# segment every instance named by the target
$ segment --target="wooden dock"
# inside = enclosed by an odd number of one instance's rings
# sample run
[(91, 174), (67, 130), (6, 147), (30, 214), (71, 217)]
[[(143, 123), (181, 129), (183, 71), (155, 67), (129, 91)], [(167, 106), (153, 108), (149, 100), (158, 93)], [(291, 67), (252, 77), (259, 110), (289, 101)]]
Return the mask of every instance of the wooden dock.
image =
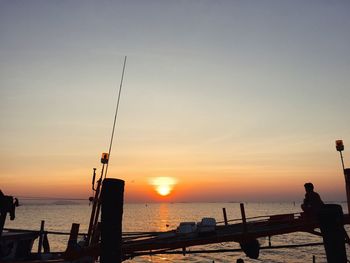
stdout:
[[(220, 224), (216, 225), (214, 231), (206, 232), (179, 233), (177, 230), (162, 232), (123, 233), (123, 240), (121, 248), (123, 260), (145, 255), (166, 254), (187, 254), (186, 248), (195, 246), (212, 244), (216, 243), (233, 242), (239, 243), (242, 249), (247, 255), (253, 258), (258, 258), (260, 248), (259, 243), (254, 242), (257, 238), (274, 236), (298, 232), (303, 232), (317, 235), (322, 237), (322, 233), (317, 231), (320, 227), (319, 220), (314, 217), (307, 217), (302, 213), (296, 214), (284, 214), (267, 216), (251, 218), (244, 222), (229, 224)], [(71, 251), (65, 255), (67, 259), (74, 259), (86, 256), (97, 256), (101, 254), (101, 244), (100, 242), (95, 245), (80, 249), (77, 251)], [(291, 248), (307, 246), (325, 245), (321, 242), (317, 243), (299, 244), (286, 244), (280, 248)], [(221, 253), (225, 250), (199, 250), (194, 253)], [(343, 224), (350, 224), (350, 216), (347, 214), (343, 216)], [(278, 249), (270, 244), (268, 247), (264, 247), (264, 249)], [(349, 244), (349, 240), (344, 229), (344, 238)], [(232, 249), (225, 252), (232, 252)], [(248, 245), (248, 249), (245, 245)]]
[[(303, 214), (284, 214), (282, 215), (275, 215), (258, 218), (252, 221), (248, 221), (246, 224), (240, 223), (216, 226), (215, 231), (203, 234), (199, 233), (195, 233), (179, 234), (174, 230), (166, 232), (154, 233), (151, 237), (144, 236), (124, 237), (122, 249), (125, 258), (130, 258), (141, 255), (146, 255), (150, 253), (155, 254), (177, 249), (184, 249), (188, 247), (202, 245), (227, 242), (236, 242), (240, 244), (263, 237), (268, 237), (296, 232), (304, 232), (320, 236), (323, 235), (315, 230), (320, 228), (317, 218), (303, 217)], [(350, 215), (344, 215), (344, 224), (350, 224)]]

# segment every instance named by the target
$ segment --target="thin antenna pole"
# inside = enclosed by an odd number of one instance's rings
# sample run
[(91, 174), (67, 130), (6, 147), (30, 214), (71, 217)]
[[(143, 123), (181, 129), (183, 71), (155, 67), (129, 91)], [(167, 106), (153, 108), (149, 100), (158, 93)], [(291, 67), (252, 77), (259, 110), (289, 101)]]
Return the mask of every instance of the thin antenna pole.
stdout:
[(342, 151), (339, 151), (341, 159), (341, 160), (343, 171), (345, 171), (344, 161), (343, 158)]
[(125, 70), (127, 58), (127, 56), (124, 57), (124, 61), (123, 68), (121, 78), (118, 95), (116, 107), (114, 119), (113, 126), (110, 143), (109, 148), (108, 157), (108, 161), (106, 167), (104, 178), (108, 177), (107, 176), (108, 167), (110, 159), (112, 146), (113, 142), (114, 135), (115, 129), (116, 124), (117, 120), (119, 106), (121, 94), (123, 82)]

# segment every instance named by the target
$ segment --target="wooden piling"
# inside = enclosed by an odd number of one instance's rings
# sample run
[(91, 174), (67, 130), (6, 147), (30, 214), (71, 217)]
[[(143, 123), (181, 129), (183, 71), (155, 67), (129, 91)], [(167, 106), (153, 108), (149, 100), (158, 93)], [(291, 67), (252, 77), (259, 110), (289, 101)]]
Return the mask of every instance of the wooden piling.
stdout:
[(122, 263), (122, 252), (121, 248), (122, 244), (122, 224), (123, 204), (124, 184), (123, 180), (107, 178), (103, 180), (101, 195), (101, 252), (100, 259), (101, 263)]
[(228, 224), (227, 216), (226, 212), (226, 208), (222, 208), (223, 211), (224, 223), (226, 227)]
[(243, 232), (246, 233), (247, 231), (247, 225), (245, 211), (244, 204), (242, 203), (240, 203), (240, 208), (242, 220), (243, 228)]
[(43, 247), (44, 253), (50, 253), (50, 246), (48, 238), (48, 236), (47, 232), (44, 233), (43, 242)]
[(77, 244), (77, 239), (78, 237), (80, 224), (73, 223), (71, 227), (70, 234), (67, 246), (67, 251), (68, 251), (75, 248)]
[(322, 234), (328, 263), (346, 263), (347, 259), (345, 245), (344, 227), (342, 207), (340, 205), (332, 204), (326, 204), (319, 213), (320, 228)]
[(240, 208), (242, 220), (243, 230), (243, 239), (240, 243), (240, 245), (245, 254), (250, 258), (256, 259), (259, 257), (260, 245), (257, 239), (250, 237), (248, 237), (247, 232), (248, 232), (247, 223), (244, 205), (243, 203), (240, 203)]
[(348, 214), (350, 214), (350, 170), (349, 168), (345, 168), (344, 170), (345, 184), (346, 190), (347, 202), (348, 210)]
[(42, 219), (41, 223), (39, 235), (38, 248), (38, 255), (40, 256), (42, 251), (43, 241), (44, 233), (44, 229), (45, 221), (43, 220)]
[(72, 261), (80, 258), (81, 256), (81, 248), (77, 246), (77, 240), (79, 233), (79, 229), (80, 225), (75, 223), (73, 223), (70, 231), (69, 238), (66, 250), (63, 256), (65, 260)]

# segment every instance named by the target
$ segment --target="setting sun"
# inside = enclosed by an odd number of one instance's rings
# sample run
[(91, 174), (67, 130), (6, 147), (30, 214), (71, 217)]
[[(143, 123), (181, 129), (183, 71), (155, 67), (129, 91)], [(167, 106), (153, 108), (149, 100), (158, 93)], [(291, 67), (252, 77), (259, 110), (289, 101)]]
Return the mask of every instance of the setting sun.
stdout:
[(156, 190), (160, 195), (164, 196), (168, 195), (171, 191), (171, 189), (169, 185), (161, 185), (157, 187)]
[(170, 194), (172, 191), (174, 186), (177, 182), (175, 178), (167, 177), (156, 177), (151, 179), (150, 180), (150, 184), (155, 187), (154, 188), (157, 193), (162, 196), (166, 196)]

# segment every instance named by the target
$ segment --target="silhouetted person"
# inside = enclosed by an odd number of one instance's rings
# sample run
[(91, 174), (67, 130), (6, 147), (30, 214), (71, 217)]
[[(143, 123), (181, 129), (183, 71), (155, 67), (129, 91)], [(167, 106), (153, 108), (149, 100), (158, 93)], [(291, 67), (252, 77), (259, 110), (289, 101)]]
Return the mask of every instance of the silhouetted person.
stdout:
[(14, 220), (15, 218), (15, 207), (18, 206), (19, 206), (19, 202), (17, 198), (13, 198), (12, 196), (8, 196), (4, 195), (2, 191), (0, 189), (0, 216), (2, 217), (6, 217), (6, 215), (8, 212), (10, 216), (10, 220)]
[(316, 192), (314, 192), (314, 187), (312, 183), (305, 183), (304, 186), (306, 192), (304, 201), (302, 205), (301, 206), (302, 210), (307, 214), (314, 215), (318, 213), (323, 206), (324, 204), (320, 197), (320, 195)]

